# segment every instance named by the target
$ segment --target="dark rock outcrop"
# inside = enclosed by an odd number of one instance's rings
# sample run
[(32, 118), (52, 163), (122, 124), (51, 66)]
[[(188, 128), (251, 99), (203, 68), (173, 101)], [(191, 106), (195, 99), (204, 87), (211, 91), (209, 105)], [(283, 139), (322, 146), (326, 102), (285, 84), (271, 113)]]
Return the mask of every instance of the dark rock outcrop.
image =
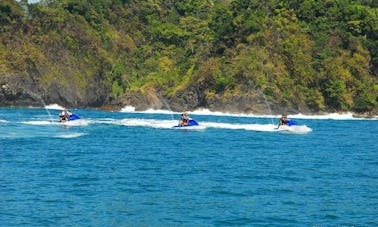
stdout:
[(108, 102), (110, 90), (101, 80), (93, 80), (87, 81), (87, 85), (84, 89), (73, 81), (67, 82), (62, 82), (55, 78), (47, 86), (42, 87), (38, 79), (32, 77), (8, 75), (0, 78), (0, 106), (42, 106), (46, 103), (56, 103), (65, 106), (78, 108), (95, 107), (100, 107)]

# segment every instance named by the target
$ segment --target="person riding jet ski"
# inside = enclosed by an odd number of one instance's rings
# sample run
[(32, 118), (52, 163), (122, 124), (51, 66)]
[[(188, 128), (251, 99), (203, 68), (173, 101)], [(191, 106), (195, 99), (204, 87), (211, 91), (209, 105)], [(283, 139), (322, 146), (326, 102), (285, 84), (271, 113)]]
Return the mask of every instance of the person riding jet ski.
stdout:
[(66, 109), (68, 108), (64, 108), (60, 114), (59, 115), (59, 122), (69, 121), (70, 120), (70, 116), (73, 114), (71, 112)]

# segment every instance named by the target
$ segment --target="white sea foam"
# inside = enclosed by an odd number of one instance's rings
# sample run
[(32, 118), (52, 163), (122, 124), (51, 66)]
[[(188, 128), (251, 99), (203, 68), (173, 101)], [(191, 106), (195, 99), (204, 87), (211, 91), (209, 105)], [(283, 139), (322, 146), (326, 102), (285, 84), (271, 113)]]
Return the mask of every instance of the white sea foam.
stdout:
[(126, 106), (124, 107), (119, 111), (122, 112), (135, 112), (135, 107), (130, 106)]
[(282, 132), (287, 132), (299, 134), (304, 134), (308, 133), (312, 131), (312, 129), (305, 125), (296, 125), (292, 126), (280, 126), (277, 130), (277, 131)]
[(257, 115), (250, 114), (234, 113), (227, 112), (211, 111), (207, 109), (198, 109), (196, 110), (187, 113), (189, 113), (195, 115), (202, 115), (219, 116), (225, 116), (242, 117), (253, 117)]
[(171, 128), (178, 123), (176, 122), (178, 121), (166, 120), (162, 120), (148, 119), (144, 119), (128, 118), (130, 119), (125, 118), (127, 119), (115, 120), (113, 123), (118, 125), (131, 126), (147, 127), (158, 128)]
[(362, 119), (353, 117), (353, 113), (347, 112), (349, 113), (332, 113), (321, 115), (306, 115), (302, 114), (290, 115), (290, 118), (305, 119), (320, 119), (324, 120), (328, 119), (335, 120), (351, 120)]
[(155, 114), (153, 113), (160, 114), (179, 114), (179, 112), (175, 112), (167, 110), (159, 110), (149, 109), (143, 112), (144, 113), (148, 113)]
[[(334, 120), (378, 120), (378, 115), (371, 118), (362, 118), (354, 117), (352, 112), (348, 112), (346, 113), (331, 113), (319, 115), (306, 115), (301, 113), (297, 114), (289, 115), (289, 118), (296, 119), (305, 119)], [(282, 115), (269, 115), (248, 113), (237, 113), (223, 112), (211, 111), (207, 109), (198, 109), (193, 111), (187, 111), (188, 114), (193, 115), (217, 116), (245, 117), (258, 118), (280, 118)], [(123, 112), (143, 113), (162, 114), (178, 114), (180, 113), (167, 110), (163, 110), (149, 109), (145, 111), (135, 111), (135, 108), (131, 106), (126, 106), (120, 111)]]
[(130, 106), (126, 106), (120, 110), (120, 112), (129, 113), (142, 113), (159, 114), (179, 114), (178, 112), (168, 111), (170, 110), (153, 109), (148, 109), (144, 111), (135, 111), (135, 107)]
[(156, 119), (134, 118), (115, 119), (109, 118), (103, 118), (105, 119), (87, 120), (80, 119), (78, 120), (65, 122), (63, 123), (47, 121), (27, 121), (22, 123), (26, 124), (39, 125), (53, 125), (51, 124), (66, 126), (85, 126), (89, 124), (106, 124), (119, 125), (131, 127), (145, 127), (165, 129), (173, 129), (196, 130), (203, 130), (209, 128), (227, 129), (234, 130), (247, 130), (251, 131), (272, 132), (286, 132), (302, 134), (308, 133), (312, 131), (312, 129), (304, 125), (292, 126), (288, 127), (282, 126), (277, 130), (277, 125), (271, 124), (247, 124), (233, 123), (205, 122), (199, 122), (199, 126), (186, 127), (174, 128), (178, 124), (178, 120), (162, 120)]
[[(133, 127), (148, 127), (155, 128), (168, 129), (172, 129), (175, 127), (174, 126), (178, 125), (178, 120), (161, 120), (153, 119), (133, 118), (125, 118), (123, 119), (108, 119), (104, 120), (104, 119), (100, 120), (96, 120), (96, 123), (109, 124), (119, 125)], [(203, 129), (206, 127), (199, 125), (201, 126), (185, 127), (179, 128), (182, 129)]]
[(0, 123), (8, 123), (8, 121), (6, 120), (0, 119)]
[(86, 126), (88, 125), (90, 121), (82, 119), (77, 119), (79, 120), (75, 120), (63, 122), (58, 122), (58, 124), (68, 126)]
[(159, 120), (153, 119), (131, 118), (125, 118), (123, 119), (118, 119), (110, 120), (112, 119), (102, 120), (98, 120), (97, 123), (111, 124), (132, 127), (146, 127), (168, 129), (193, 130), (203, 130), (209, 128), (227, 129), (234, 130), (245, 130), (267, 132), (279, 132), (283, 131), (302, 134), (312, 132), (311, 128), (304, 125), (302, 126), (293, 126), (286, 128), (282, 127), (277, 131), (277, 125), (271, 124), (237, 124), (229, 123), (207, 122), (200, 122), (199, 126), (185, 127), (175, 127), (179, 122), (175, 120)]
[(192, 131), (197, 130), (205, 130), (206, 128), (206, 126), (205, 126), (201, 124), (201, 125), (192, 126), (186, 127), (171, 127), (172, 129), (177, 130), (194, 130)]
[(48, 104), (50, 105), (46, 105), (45, 108), (46, 109), (59, 110), (63, 110), (63, 107), (57, 104)]
[(213, 128), (230, 129), (248, 129), (246, 128), (250, 126), (249, 124), (236, 124), (226, 123), (208, 122), (201, 122), (200, 125), (205, 126), (207, 128)]
[(89, 124), (89, 121), (81, 119), (79, 119), (77, 120), (64, 122), (52, 121), (25, 121), (19, 122), (23, 124), (36, 125), (57, 125), (74, 126), (85, 126)]
[(37, 125), (51, 125), (55, 123), (56, 122), (48, 121), (25, 121), (21, 122), (22, 124)]
[(282, 131), (300, 134), (304, 134), (308, 133), (312, 131), (313, 130), (305, 125), (304, 125), (280, 127), (281, 128), (277, 129), (277, 125), (271, 124), (238, 124), (224, 123), (209, 122), (205, 122), (201, 123), (201, 125), (207, 128), (219, 128), (223, 129), (244, 130), (254, 131), (269, 132), (284, 132)]
[(84, 135), (86, 135), (86, 133), (69, 133), (67, 134), (60, 134), (53, 136), (56, 138), (75, 138), (80, 137)]

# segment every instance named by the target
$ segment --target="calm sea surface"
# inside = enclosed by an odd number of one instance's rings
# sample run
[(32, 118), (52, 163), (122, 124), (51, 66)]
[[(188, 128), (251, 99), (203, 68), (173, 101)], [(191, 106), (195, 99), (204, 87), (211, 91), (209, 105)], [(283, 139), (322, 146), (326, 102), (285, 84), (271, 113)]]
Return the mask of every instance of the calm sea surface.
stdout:
[(190, 115), (201, 124), (198, 128), (185, 130), (172, 128), (178, 121), (179, 114), (164, 114), (109, 112), (90, 110), (73, 110), (83, 119), (62, 124), (57, 123), (58, 110), (14, 108), (0, 108), (0, 226), (209, 226), (247, 225), (252, 226), (378, 226), (378, 120), (341, 120), (295, 119), (300, 126), (295, 130), (289, 131), (275, 130), (278, 119), (236, 116)]

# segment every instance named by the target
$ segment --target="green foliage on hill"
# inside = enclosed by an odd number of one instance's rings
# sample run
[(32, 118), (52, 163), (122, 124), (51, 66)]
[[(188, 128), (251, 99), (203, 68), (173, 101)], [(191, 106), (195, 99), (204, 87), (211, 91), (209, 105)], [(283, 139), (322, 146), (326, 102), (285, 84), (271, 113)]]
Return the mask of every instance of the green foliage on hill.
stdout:
[(256, 90), (262, 91), (272, 104), (290, 106), (297, 109), (308, 108), (314, 111), (344, 111), (349, 110), (360, 112), (378, 112), (378, 4), (373, 0), (280, 0), (236, 0), (232, 1), (194, 0), (167, 1), (163, 0), (43, 0), (37, 4), (28, 4), (24, 1), (0, 0), (0, 75), (17, 74), (36, 77), (41, 85), (47, 87), (57, 78), (61, 83), (74, 84), (83, 90), (94, 81), (101, 80), (109, 92), (111, 99), (116, 99), (131, 91), (145, 92), (152, 87), (157, 88), (167, 97), (172, 97), (189, 86), (204, 81), (208, 84), (202, 92), (210, 99), (216, 94), (226, 98)]

